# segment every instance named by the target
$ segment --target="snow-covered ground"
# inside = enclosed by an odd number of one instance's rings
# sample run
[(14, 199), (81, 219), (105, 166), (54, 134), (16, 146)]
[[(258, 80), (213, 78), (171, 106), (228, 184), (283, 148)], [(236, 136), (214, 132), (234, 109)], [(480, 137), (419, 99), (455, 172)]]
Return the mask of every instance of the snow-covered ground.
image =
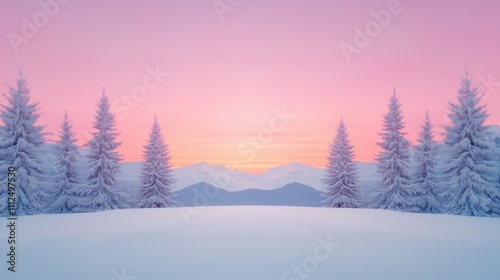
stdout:
[(497, 280), (500, 276), (500, 219), (441, 215), (403, 213), (380, 210), (252, 206), (230, 206), (226, 207), (150, 209), (131, 209), (82, 214), (46, 215), (19, 217), (17, 223), (17, 273), (7, 272), (5, 235), (7, 222), (5, 218), (0, 219), (0, 252), (3, 260), (0, 264), (0, 279), (17, 280), (49, 279), (54, 280), (129, 280), (180, 279), (239, 280), (303, 279), (410, 280)]

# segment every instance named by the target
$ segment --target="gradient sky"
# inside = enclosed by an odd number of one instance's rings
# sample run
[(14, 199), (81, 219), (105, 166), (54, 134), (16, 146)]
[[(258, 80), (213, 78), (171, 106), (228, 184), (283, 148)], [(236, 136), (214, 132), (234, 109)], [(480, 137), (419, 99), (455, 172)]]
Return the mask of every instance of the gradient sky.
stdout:
[[(40, 101), (40, 124), (47, 125), (47, 131), (56, 132), (67, 108), (81, 145), (90, 131), (98, 99), (104, 87), (115, 106), (122, 145), (119, 150), (127, 161), (139, 161), (155, 114), (158, 118), (170, 148), (174, 166), (178, 167), (201, 161), (225, 165), (232, 163), (249, 172), (260, 172), (274, 166), (296, 161), (320, 167), (326, 164), (326, 154), (341, 114), (345, 121), (359, 161), (372, 161), (379, 150), (376, 144), (388, 100), (395, 86), (402, 103), (407, 125), (408, 138), (414, 143), (426, 109), (439, 130), (446, 122), (447, 100), (454, 100), (465, 66), (470, 70), (475, 84), (490, 80), (494, 82), (483, 86), (490, 115), (488, 122), (500, 124), (500, 0), (471, 1), (400, 1), (401, 13), (391, 15), (391, 19), (349, 63), (339, 47), (342, 42), (353, 44), (356, 26), (362, 29), (374, 19), (371, 11), (385, 10), (391, 1), (271, 0), (243, 1), (219, 18), (211, 0), (167, 1), (93, 1), (72, 0), (65, 4), (41, 27), (14, 51), (8, 34), (22, 36), (23, 20), (43, 22), (43, 10), (37, 1), (0, 1), (0, 81), (12, 85), (21, 66), (28, 79), (33, 101)], [(276, 111), (285, 108), (295, 116), (283, 130), (273, 133), (273, 140), (257, 149), (243, 144), (250, 138), (268, 132)], [(153, 89), (149, 90), (143, 100), (127, 105), (121, 98), (129, 95), (148, 75), (148, 68), (157, 68), (170, 74)], [(253, 149), (256, 157), (249, 160), (248, 155)], [(1, 92), (7, 92), (7, 86), (1, 85)]]

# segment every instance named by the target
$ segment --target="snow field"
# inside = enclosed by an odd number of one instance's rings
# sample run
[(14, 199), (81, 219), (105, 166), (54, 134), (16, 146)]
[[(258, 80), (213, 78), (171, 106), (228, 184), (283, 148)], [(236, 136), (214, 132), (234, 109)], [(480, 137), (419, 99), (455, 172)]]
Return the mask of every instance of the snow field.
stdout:
[[(69, 279), (118, 280), (125, 279), (146, 280), (161, 279), (257, 279), (261, 280), (274, 279), (333, 279), (435, 280), (453, 279), (468, 280), (497, 279), (500, 274), (500, 219), (441, 215), (402, 213), (384, 210), (254, 206), (227, 206), (223, 207), (206, 207), (200, 210), (199, 216), (188, 224), (184, 221), (179, 208), (114, 210), (95, 213), (27, 216), (18, 218), (18, 265), (16, 274), (7, 271), (5, 262), (0, 267), (0, 279)], [(0, 254), (6, 256), (6, 247), (4, 241), (0, 245)], [(325, 248), (324, 243), (331, 244), (330, 253)], [(0, 223), (6, 225), (6, 218), (1, 218)], [(1, 226), (0, 237), (7, 227)]]

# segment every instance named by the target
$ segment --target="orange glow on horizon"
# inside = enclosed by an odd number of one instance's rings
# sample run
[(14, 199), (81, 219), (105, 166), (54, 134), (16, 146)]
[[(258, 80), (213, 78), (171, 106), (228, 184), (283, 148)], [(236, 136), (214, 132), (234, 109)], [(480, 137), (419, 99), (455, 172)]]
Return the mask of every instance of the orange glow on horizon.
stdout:
[[(339, 45), (354, 42), (356, 26), (365, 26), (372, 18), (370, 11), (379, 11), (387, 6), (387, 0), (371, 1), (321, 1), (316, 6), (307, 1), (264, 1), (242, 5), (221, 22), (209, 1), (151, 1), (145, 6), (133, 1), (121, 1), (119, 5), (108, 1), (71, 1), (60, 14), (25, 43), (20, 43), (17, 54), (8, 38), (1, 39), (0, 92), (6, 93), (15, 82), (15, 77), (21, 67), (28, 81), (32, 102), (40, 102), (38, 125), (46, 125), (45, 132), (53, 133), (49, 138), (55, 141), (65, 109), (67, 111), (80, 145), (88, 140), (97, 104), (104, 86), (117, 118), (118, 141), (123, 142), (118, 150), (126, 161), (139, 161), (155, 114), (170, 147), (173, 166), (178, 167), (203, 161), (223, 165), (238, 163), (242, 170), (257, 173), (272, 167), (296, 161), (318, 167), (325, 167), (328, 147), (334, 136), (340, 116), (344, 118), (358, 161), (372, 162), (379, 151), (379, 131), (394, 87), (402, 104), (408, 138), (414, 145), (427, 109), (440, 139), (441, 126), (447, 123), (448, 101), (455, 101), (461, 77), (467, 65), (474, 85), (482, 85), (490, 124), (500, 124), (500, 71), (498, 62), (500, 39), (498, 35), (500, 1), (485, 1), (479, 5), (473, 1), (404, 1), (404, 11), (348, 60)], [(36, 1), (0, 1), (0, 8), (7, 12), (0, 19), (1, 30), (22, 34), (22, 19), (41, 9)], [(5, 98), (0, 94), (0, 104), (5, 104)]]

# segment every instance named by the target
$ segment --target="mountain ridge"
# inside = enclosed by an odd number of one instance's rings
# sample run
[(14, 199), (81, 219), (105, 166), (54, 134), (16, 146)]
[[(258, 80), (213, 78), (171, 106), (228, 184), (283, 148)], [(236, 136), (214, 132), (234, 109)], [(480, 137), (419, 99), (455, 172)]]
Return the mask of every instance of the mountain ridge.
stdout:
[(185, 188), (176, 192), (176, 200), (179, 206), (215, 206), (238, 205), (262, 205), (285, 206), (294, 206), (317, 207), (321, 206), (322, 197), (322, 193), (309, 186), (294, 182), (273, 190), (248, 189), (244, 190), (231, 192), (226, 190), (220, 189), (212, 185), (205, 183), (199, 183)]
[[(325, 176), (326, 169), (311, 166), (306, 164), (295, 162), (271, 168), (264, 172), (257, 174), (253, 174), (229, 169), (223, 166), (202, 162), (172, 169), (172, 173), (176, 181), (173, 187), (174, 191), (179, 191), (187, 187), (200, 183), (206, 183), (228, 191), (240, 191), (249, 189), (266, 190), (274, 190), (291, 183), (296, 182), (311, 187), (316, 190), (321, 192), (325, 191), (325, 186), (322, 181)], [(119, 180), (131, 182), (137, 180), (140, 170), (141, 162), (124, 162), (120, 164), (122, 172), (118, 176)], [(360, 174), (363, 174), (363, 180), (359, 183), (371, 182), (378, 179), (378, 174), (376, 170), (376, 163), (370, 162), (355, 162)]]

